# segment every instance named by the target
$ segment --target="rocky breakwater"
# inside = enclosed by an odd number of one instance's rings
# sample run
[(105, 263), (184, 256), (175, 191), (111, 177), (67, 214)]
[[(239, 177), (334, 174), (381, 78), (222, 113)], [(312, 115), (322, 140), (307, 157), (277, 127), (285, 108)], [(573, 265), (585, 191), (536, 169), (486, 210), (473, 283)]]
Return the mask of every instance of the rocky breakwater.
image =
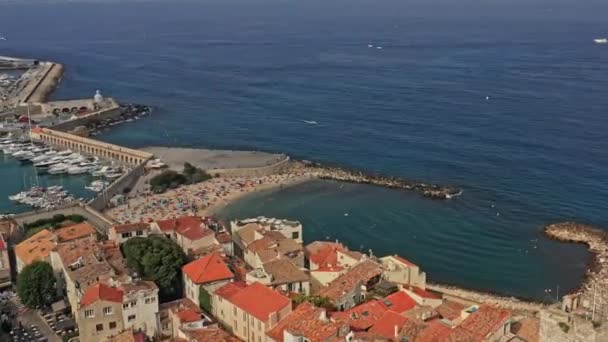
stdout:
[(573, 222), (565, 222), (549, 225), (544, 228), (544, 234), (551, 239), (564, 242), (577, 243), (585, 244), (593, 255), (593, 258), (588, 267), (585, 279), (577, 292), (592, 300), (595, 296), (595, 303), (608, 304), (608, 232), (603, 230), (589, 225)]
[(338, 167), (325, 166), (317, 163), (303, 162), (307, 174), (312, 175), (318, 178), (345, 182), (375, 185), (390, 188), (408, 190), (417, 192), (426, 197), (434, 199), (449, 199), (458, 196), (462, 193), (461, 189), (450, 186), (444, 186), (409, 180), (401, 178), (381, 176), (354, 170), (350, 170)]

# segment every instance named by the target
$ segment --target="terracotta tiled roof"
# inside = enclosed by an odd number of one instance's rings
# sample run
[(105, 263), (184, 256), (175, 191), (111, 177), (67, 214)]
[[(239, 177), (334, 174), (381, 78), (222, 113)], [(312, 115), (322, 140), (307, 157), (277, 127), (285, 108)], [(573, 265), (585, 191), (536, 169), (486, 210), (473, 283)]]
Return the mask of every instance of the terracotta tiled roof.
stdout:
[(284, 342), (284, 331), (286, 330), (292, 334), (297, 336), (301, 336), (312, 342), (321, 342), (328, 341), (332, 336), (337, 336), (340, 329), (344, 327), (344, 323), (338, 322), (328, 319), (322, 319), (321, 316), (325, 310), (321, 308), (316, 308), (311, 304), (306, 302), (300, 305), (285, 318), (278, 323), (273, 329), (267, 332), (268, 336), (277, 342)]
[(220, 254), (216, 253), (212, 253), (183, 266), (182, 270), (195, 284), (203, 284), (233, 278), (234, 275), (223, 260)]
[(42, 260), (48, 257), (51, 251), (55, 246), (57, 238), (52, 232), (46, 229), (44, 229), (15, 246), (15, 254), (26, 266), (36, 260)]
[(402, 291), (398, 291), (388, 296), (383, 300), (380, 301), (386, 308), (392, 311), (396, 312), (400, 314), (405, 312), (415, 307), (416, 303), (406, 292)]
[(250, 244), (255, 241), (256, 232), (263, 230), (263, 227), (256, 223), (249, 223), (244, 226), (238, 230), (236, 234), (238, 235), (244, 246), (242, 247), (246, 247)]
[(466, 308), (465, 305), (454, 301), (446, 300), (436, 309), (443, 319), (444, 318), (453, 321), (460, 317), (462, 310)]
[(349, 270), (335, 279), (326, 287), (321, 289), (318, 294), (322, 296), (327, 297), (331, 300), (336, 300), (342, 297), (346, 293), (351, 291), (354, 287), (366, 282), (373, 278), (382, 274), (382, 269), (380, 265), (369, 259), (365, 259), (354, 266)]
[(64, 242), (69, 241), (80, 238), (93, 235), (96, 233), (95, 229), (92, 225), (87, 222), (80, 223), (64, 227), (54, 230), (53, 232), (58, 238), (59, 242)]
[(316, 241), (311, 243), (305, 247), (305, 251), (307, 256), (310, 261), (319, 266), (331, 267), (332, 266), (338, 266), (337, 251), (346, 251), (347, 249), (340, 243), (328, 242), (320, 241)]
[(517, 322), (511, 324), (512, 332), (522, 339), (528, 342), (538, 342), (539, 338), (540, 320), (534, 317), (526, 317)]
[(239, 292), (247, 286), (245, 283), (241, 282), (231, 282), (219, 288), (215, 291), (215, 294), (226, 299), (230, 300), (233, 296)]
[(100, 251), (100, 246), (94, 237), (89, 237), (89, 238), (73, 240), (59, 244), (53, 249), (59, 256), (64, 266), (67, 267), (79, 260), (85, 259), (89, 257), (97, 261), (95, 254)]
[(407, 266), (417, 266), (417, 265), (406, 259), (400, 256), (395, 254), (393, 257), (394, 258), (400, 262)]
[(430, 299), (440, 299), (442, 298), (438, 295), (429, 291), (423, 289), (419, 287), (413, 286), (407, 286), (409, 287), (405, 287), (408, 289), (419, 296), (423, 298)]
[[(278, 292), (271, 289), (258, 282), (254, 282), (248, 286), (232, 293), (227, 299), (242, 310), (262, 321), (267, 321), (271, 313), (277, 312), (291, 305), (291, 300)], [(219, 295), (222, 295), (223, 291), (221, 291)], [(223, 290), (223, 287), (217, 290)]]
[(190, 341), (203, 342), (240, 342), (241, 340), (225, 331), (221, 329), (217, 328), (203, 328), (205, 329), (188, 330), (183, 332), (188, 336)]
[(386, 338), (390, 340), (397, 340), (395, 333), (395, 329), (398, 335), (402, 327), (408, 319), (407, 318), (392, 311), (385, 311), (382, 317), (373, 325), (369, 331), (375, 334)]
[(458, 338), (465, 337), (469, 335), (473, 336), (475, 341), (484, 341), (488, 335), (501, 329), (504, 324), (511, 316), (511, 312), (507, 310), (493, 307), (485, 304), (479, 307), (476, 311), (472, 313), (456, 328), (454, 330), (450, 337)]
[(118, 303), (122, 303), (123, 296), (123, 292), (120, 290), (109, 286), (102, 283), (97, 284), (89, 287), (84, 293), (81, 299), (80, 304), (84, 306), (91, 304), (100, 300), (114, 302)]
[(264, 271), (272, 276), (272, 284), (277, 285), (296, 282), (302, 282), (309, 281), (310, 277), (305, 273), (301, 270), (288, 259), (282, 259), (274, 260), (263, 265)]
[(346, 321), (353, 330), (357, 331), (366, 330), (373, 326), (384, 314), (387, 310), (385, 306), (378, 301), (374, 300), (361, 304), (343, 312), (335, 312), (331, 314), (332, 318), (340, 319)]
[(199, 321), (201, 320), (201, 313), (202, 312), (191, 309), (186, 309), (176, 312), (176, 316), (179, 318), (182, 323), (187, 323)]
[(191, 240), (197, 240), (209, 235), (213, 234), (213, 231), (208, 228), (204, 226), (203, 220), (201, 217), (193, 216), (186, 216), (175, 219), (156, 221), (161, 231), (165, 232), (170, 231), (174, 231), (179, 234)]
[(438, 320), (434, 320), (425, 323), (425, 327), (418, 335), (415, 341), (420, 342), (445, 342), (449, 341), (449, 337), (452, 333), (452, 329), (440, 321)]
[(150, 228), (148, 223), (138, 222), (140, 223), (131, 223), (116, 225), (111, 228), (115, 230), (117, 234), (119, 234), (127, 232), (131, 232), (140, 230), (142, 231), (149, 230), (149, 227)]
[[(402, 336), (407, 338), (412, 341), (417, 341), (416, 339), (422, 332), (427, 327), (425, 323), (421, 320), (409, 318), (402, 326), (401, 331)], [(438, 342), (437, 340), (432, 342)]]

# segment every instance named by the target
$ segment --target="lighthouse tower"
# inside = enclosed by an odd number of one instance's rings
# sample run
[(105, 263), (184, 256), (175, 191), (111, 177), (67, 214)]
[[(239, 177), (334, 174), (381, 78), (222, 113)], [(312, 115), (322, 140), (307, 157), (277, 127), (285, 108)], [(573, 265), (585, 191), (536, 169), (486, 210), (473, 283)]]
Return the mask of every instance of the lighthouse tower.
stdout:
[(96, 90), (96, 92), (93, 99), (95, 104), (100, 105), (103, 103), (104, 99), (99, 90)]

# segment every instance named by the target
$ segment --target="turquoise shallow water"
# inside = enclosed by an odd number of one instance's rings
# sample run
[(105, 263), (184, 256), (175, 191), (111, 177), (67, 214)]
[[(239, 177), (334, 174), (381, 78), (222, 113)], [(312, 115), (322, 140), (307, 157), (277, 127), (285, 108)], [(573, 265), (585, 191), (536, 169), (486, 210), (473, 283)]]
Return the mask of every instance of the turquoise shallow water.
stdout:
[[(480, 1), (417, 0), (233, 1), (174, 1), (49, 4), (36, 6), (15, 3), (0, 5), (0, 32), (10, 39), (0, 43), (0, 54), (50, 59), (65, 63), (67, 70), (54, 99), (92, 96), (96, 89), (124, 101), (144, 103), (156, 108), (149, 118), (117, 127), (101, 139), (129, 146), (169, 145), (252, 149), (284, 152), (297, 157), (393, 175), (456, 185), (464, 188), (464, 196), (452, 202), (435, 202), (406, 193), (363, 186), (336, 187), (330, 183), (315, 183), (240, 202), (228, 210), (230, 215), (243, 216), (260, 213), (300, 219), (307, 225), (307, 238), (337, 237), (355, 247), (372, 248), (376, 253), (397, 252), (415, 260), (428, 270), (430, 279), (543, 299), (547, 287), (573, 288), (581, 277), (586, 256), (582, 248), (540, 241), (536, 250), (532, 245), (544, 223), (574, 219), (607, 227), (608, 171), (608, 48), (592, 43), (594, 38), (608, 35), (606, 24), (607, 0)], [(22, 174), (9, 167), (8, 178), (1, 178), (0, 191), (18, 191)], [(306, 125), (303, 120), (316, 120), (319, 125)]]

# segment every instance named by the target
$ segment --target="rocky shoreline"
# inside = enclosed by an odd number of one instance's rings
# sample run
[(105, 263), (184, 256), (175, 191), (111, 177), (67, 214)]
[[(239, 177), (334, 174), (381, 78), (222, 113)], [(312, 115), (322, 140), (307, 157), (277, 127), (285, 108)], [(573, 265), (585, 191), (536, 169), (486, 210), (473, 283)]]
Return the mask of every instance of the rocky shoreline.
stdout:
[(590, 225), (573, 222), (562, 222), (564, 223), (551, 224), (546, 226), (543, 231), (546, 236), (550, 239), (562, 242), (583, 244), (586, 245), (593, 256), (581, 285), (573, 294), (579, 294), (587, 298), (594, 298), (600, 303), (608, 303), (608, 262), (608, 232)]
[(351, 170), (339, 167), (322, 165), (317, 163), (302, 161), (302, 164), (305, 169), (306, 173), (320, 179), (325, 179), (351, 183), (368, 184), (390, 188), (414, 191), (428, 198), (445, 200), (453, 198), (462, 194), (462, 190), (452, 186), (443, 186), (435, 184), (430, 184), (401, 178), (370, 174), (361, 171)]

